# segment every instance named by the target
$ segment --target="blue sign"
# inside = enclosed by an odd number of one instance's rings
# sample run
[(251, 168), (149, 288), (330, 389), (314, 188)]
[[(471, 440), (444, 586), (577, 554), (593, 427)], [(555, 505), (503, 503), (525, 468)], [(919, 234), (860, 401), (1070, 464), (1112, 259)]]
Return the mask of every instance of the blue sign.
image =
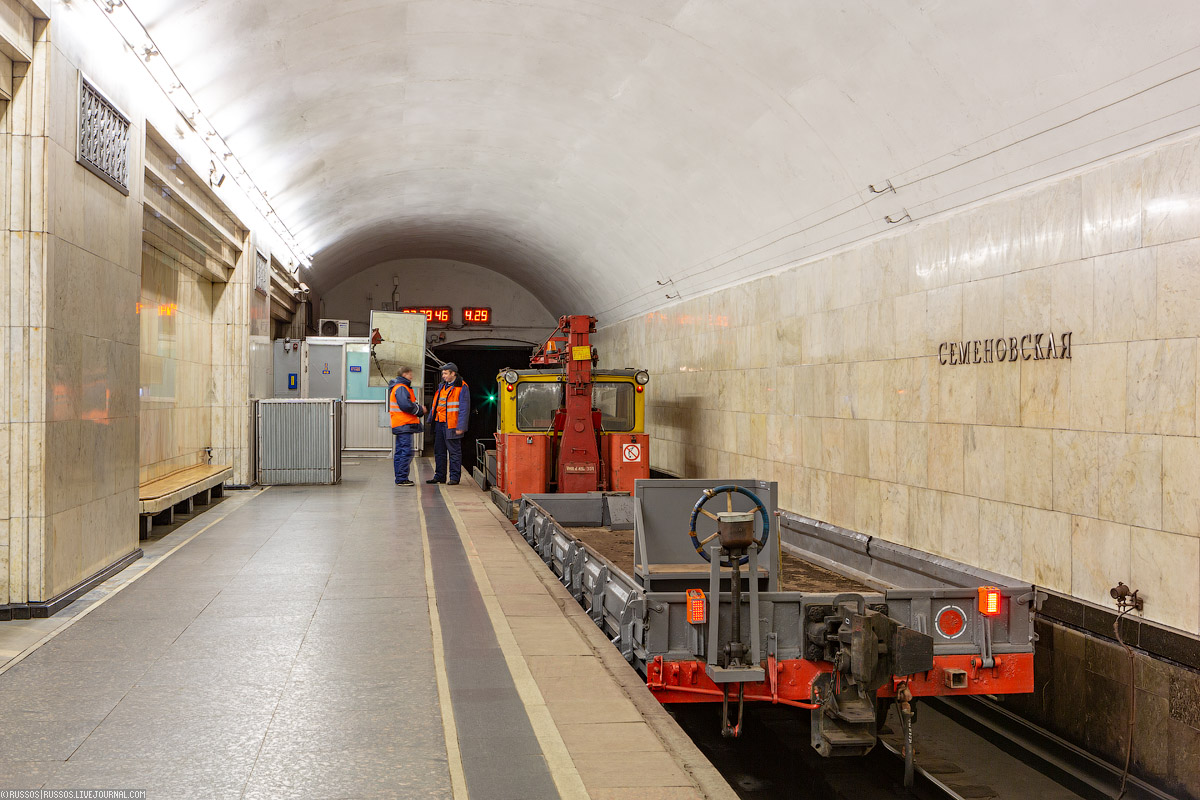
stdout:
[(288, 373), (288, 390), (294, 390), (298, 388), (298, 374), (294, 373)]
[(362, 373), (362, 366), (358, 365), (351, 365), (349, 368), (350, 372), (355, 373)]

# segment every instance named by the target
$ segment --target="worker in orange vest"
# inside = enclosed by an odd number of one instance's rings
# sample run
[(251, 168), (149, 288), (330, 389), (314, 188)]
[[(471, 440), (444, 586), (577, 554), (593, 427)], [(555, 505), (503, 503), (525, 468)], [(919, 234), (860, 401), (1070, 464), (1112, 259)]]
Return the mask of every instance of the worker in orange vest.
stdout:
[(435, 475), (426, 483), (445, 483), (456, 486), (460, 481), (462, 461), (462, 439), (468, 428), (470, 405), (469, 387), (458, 374), (458, 367), (452, 361), (443, 365), (441, 374), (442, 380), (435, 395), (432, 408), (435, 443)]
[(414, 369), (402, 366), (395, 380), (388, 387), (388, 409), (392, 431), (395, 437), (394, 460), (395, 482), (397, 486), (411, 487), (415, 485), (408, 476), (413, 455), (412, 435), (421, 431), (420, 418), (426, 414), (427, 410), (417, 402), (411, 383)]

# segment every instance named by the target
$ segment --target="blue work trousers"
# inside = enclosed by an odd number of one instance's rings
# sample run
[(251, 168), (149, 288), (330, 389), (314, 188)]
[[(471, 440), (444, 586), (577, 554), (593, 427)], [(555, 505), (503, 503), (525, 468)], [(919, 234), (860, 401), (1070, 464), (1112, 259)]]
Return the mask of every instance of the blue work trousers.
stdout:
[(397, 483), (409, 480), (410, 467), (413, 457), (413, 433), (409, 432), (395, 433), (394, 462), (395, 479)]
[(462, 438), (450, 438), (446, 422), (434, 422), (435, 434), (435, 479), (444, 481), (447, 477), (447, 459), (449, 468), (448, 474), (450, 482), (459, 482), (461, 477), (462, 457)]

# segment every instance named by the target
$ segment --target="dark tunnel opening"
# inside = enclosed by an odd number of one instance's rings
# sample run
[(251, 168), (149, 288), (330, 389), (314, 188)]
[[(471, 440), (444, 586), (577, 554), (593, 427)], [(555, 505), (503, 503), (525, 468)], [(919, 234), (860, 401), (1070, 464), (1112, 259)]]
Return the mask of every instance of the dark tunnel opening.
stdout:
[[(471, 398), (470, 421), (463, 443), (463, 480), (467, 480), (476, 462), (476, 443), (482, 439), (489, 440), (494, 438), (497, 424), (497, 374), (505, 367), (528, 368), (532, 346), (523, 345), (503, 346), (457, 346), (449, 344), (433, 348), (435, 355), (444, 362), (453, 362), (459, 367), (461, 375), (469, 387)], [(431, 400), (440, 378), (440, 369), (430, 361), (426, 368), (427, 400)], [(424, 455), (433, 456), (433, 438), (427, 435)]]

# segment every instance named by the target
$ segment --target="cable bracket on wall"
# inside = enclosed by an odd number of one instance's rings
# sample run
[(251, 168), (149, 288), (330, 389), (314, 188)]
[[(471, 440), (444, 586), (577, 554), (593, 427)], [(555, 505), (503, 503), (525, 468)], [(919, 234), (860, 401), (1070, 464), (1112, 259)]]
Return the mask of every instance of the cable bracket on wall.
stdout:
[(871, 184), (867, 187), (872, 194), (882, 194), (888, 192), (896, 193), (896, 189), (889, 178), (882, 187), (877, 188), (875, 184)]
[(896, 224), (905, 221), (912, 221), (911, 215), (906, 209), (901, 216), (888, 215), (884, 217), (885, 221), (889, 224)]

